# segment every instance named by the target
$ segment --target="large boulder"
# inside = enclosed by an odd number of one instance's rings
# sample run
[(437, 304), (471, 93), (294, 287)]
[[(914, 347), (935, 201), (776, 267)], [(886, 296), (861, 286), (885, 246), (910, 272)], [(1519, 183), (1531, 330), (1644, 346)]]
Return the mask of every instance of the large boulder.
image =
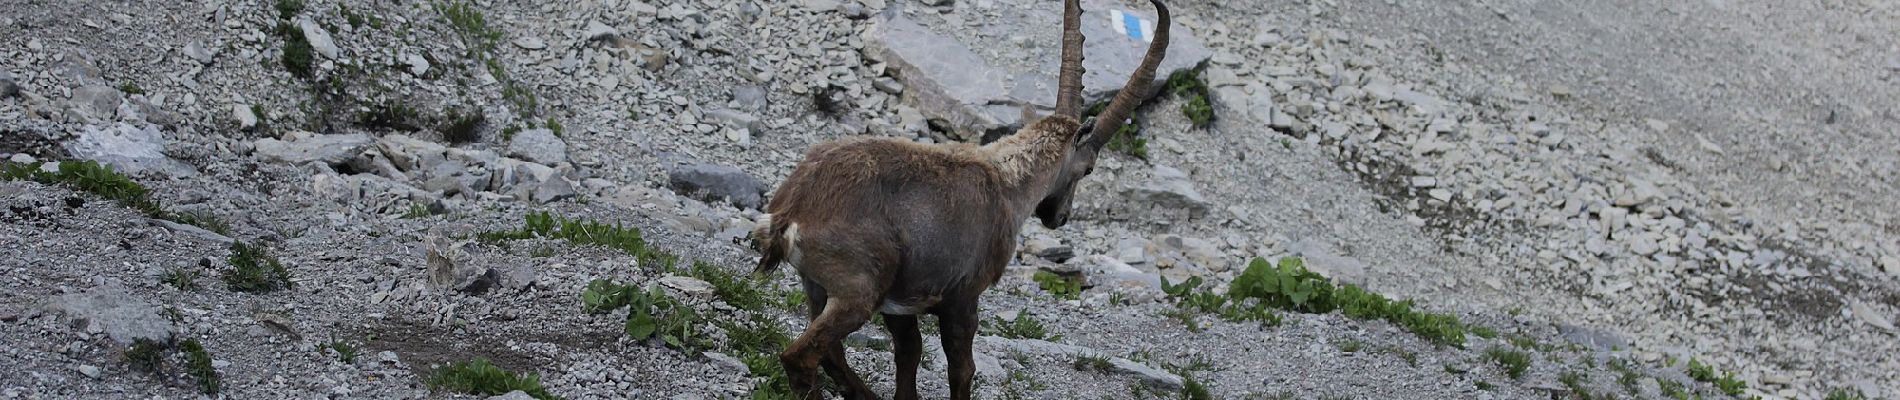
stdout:
[(150, 172), (176, 177), (196, 176), (199, 172), (192, 166), (164, 155), (164, 139), (158, 127), (153, 125), (136, 125), (128, 123), (117, 123), (109, 125), (91, 125), (83, 127), (77, 138), (63, 142), (63, 146), (72, 157), (96, 161), (110, 166), (116, 171), (129, 174), (138, 174)]
[(1156, 165), (1153, 170), (1149, 179), (1138, 183), (1128, 189), (1125, 194), (1136, 206), (1147, 205), (1154, 209), (1185, 212), (1189, 218), (1198, 218), (1206, 215), (1210, 209), (1210, 204), (1195, 188), (1193, 182), (1186, 173), (1168, 166)]
[(725, 201), (742, 208), (757, 209), (763, 206), (764, 195), (767, 190), (766, 185), (758, 179), (737, 168), (729, 166), (705, 164), (690, 164), (675, 167), (669, 171), (669, 187), (679, 194), (709, 202), (716, 201)]
[(568, 158), (566, 145), (562, 139), (555, 135), (553, 131), (548, 129), (528, 129), (514, 134), (510, 140), (507, 151), (510, 156), (537, 163), (552, 165), (566, 162)]
[(375, 140), (363, 134), (321, 135), (300, 131), (287, 134), (284, 140), (266, 138), (258, 140), (254, 143), (255, 154), (264, 161), (299, 165), (315, 162), (331, 165), (344, 164), (375, 144)]
[(48, 310), (64, 314), (75, 327), (91, 334), (103, 334), (120, 345), (132, 345), (136, 340), (143, 339), (164, 342), (169, 341), (178, 328), (168, 319), (161, 315), (159, 306), (142, 300), (120, 285), (104, 285), (85, 292), (55, 296), (45, 305)]

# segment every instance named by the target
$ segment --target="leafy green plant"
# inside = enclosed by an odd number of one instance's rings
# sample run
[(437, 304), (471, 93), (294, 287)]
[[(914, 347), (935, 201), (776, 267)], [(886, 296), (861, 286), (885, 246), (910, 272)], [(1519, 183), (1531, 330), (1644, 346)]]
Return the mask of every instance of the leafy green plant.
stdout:
[(1504, 368), (1507, 376), (1513, 379), (1519, 379), (1528, 370), (1531, 360), (1528, 354), (1521, 351), (1512, 350), (1501, 347), (1492, 347), (1485, 352), (1485, 357), (1490, 359)]
[(1250, 300), (1242, 298), (1238, 299), (1213, 293), (1202, 288), (1203, 279), (1196, 275), (1178, 284), (1171, 284), (1165, 277), (1161, 277), (1161, 285), (1164, 293), (1170, 298), (1175, 299), (1178, 313), (1171, 316), (1180, 320), (1189, 327), (1191, 332), (1199, 332), (1193, 317), (1194, 314), (1217, 314), (1223, 319), (1231, 322), (1250, 321), (1259, 322), (1263, 325), (1276, 325), (1281, 322), (1281, 318), (1268, 309), (1266, 305), (1257, 301), (1247, 304)]
[(786, 374), (776, 353), (788, 345), (791, 339), (787, 333), (774, 321), (760, 313), (752, 313), (748, 324), (734, 321), (719, 322), (721, 329), (725, 331), (729, 340), (725, 348), (739, 359), (754, 376), (765, 380), (754, 387), (751, 398), (756, 399), (793, 399)]
[(1185, 102), (1181, 106), (1181, 110), (1190, 120), (1194, 128), (1203, 128), (1211, 124), (1214, 118), (1214, 111), (1206, 95), (1194, 94)]
[(233, 242), (230, 248), (231, 254), (227, 259), (233, 268), (224, 272), (223, 279), (232, 290), (241, 292), (264, 293), (293, 288), (294, 284), (287, 269), (262, 246), (249, 245), (242, 242)]
[(202, 393), (214, 395), (220, 391), (221, 384), (219, 375), (212, 364), (212, 360), (207, 350), (195, 339), (188, 339), (180, 342), (179, 347), (186, 355), (186, 371), (188, 375), (192, 376), (197, 383)]
[(295, 76), (302, 78), (311, 78), (314, 74), (314, 48), (301, 30), (286, 22), (280, 22), (279, 31), (285, 42), (284, 48), (280, 60), (285, 69)]
[(1689, 400), (1693, 397), (1688, 390), (1686, 390), (1684, 384), (1673, 379), (1655, 378), (1657, 384), (1662, 395), (1667, 398), (1679, 400)]
[(1738, 396), (1746, 390), (1746, 383), (1734, 376), (1733, 372), (1717, 373), (1712, 366), (1702, 363), (1691, 357), (1687, 367), (1687, 373), (1693, 380), (1709, 383), (1713, 385), (1722, 392), (1731, 396)]
[(1007, 320), (995, 316), (982, 325), (987, 334), (1016, 339), (1038, 339), (1052, 341), (1060, 340), (1061, 335), (1049, 335), (1040, 321), (1030, 316), (1026, 309), (1016, 313), (1015, 318)]
[(278, 14), (280, 19), (288, 20), (292, 19), (305, 8), (304, 0), (277, 0), (274, 7)]
[(642, 292), (637, 290), (629, 292), (627, 303), (629, 313), (623, 330), (635, 341), (657, 338), (669, 346), (694, 354), (700, 349), (709, 347), (709, 341), (698, 330), (698, 326), (705, 321), (693, 308), (669, 296), (655, 285)]
[(1303, 259), (1287, 257), (1281, 259), (1277, 266), (1257, 257), (1230, 285), (1228, 295), (1232, 298), (1252, 298), (1272, 307), (1310, 313), (1324, 313), (1332, 311), (1335, 305), (1331, 296), (1333, 288), (1326, 278), (1304, 268)]
[(29, 180), (49, 185), (61, 184), (111, 200), (155, 218), (166, 217), (166, 213), (156, 200), (152, 199), (147, 188), (126, 176), (115, 172), (110, 166), (88, 160), (59, 162), (56, 169), (50, 172), (42, 170), (43, 163), (32, 163), (24, 164), (4, 162), (5, 167), (0, 170), (0, 177), (9, 180)]
[(762, 287), (763, 281), (739, 276), (707, 262), (701, 261), (695, 261), (690, 272), (692, 276), (707, 282), (713, 286), (715, 295), (727, 304), (742, 310), (759, 311), (770, 303), (768, 291)]
[(582, 292), (583, 311), (590, 313), (601, 313), (627, 306), (635, 296), (640, 295), (639, 290), (633, 286), (621, 285), (606, 279), (597, 279), (590, 282)]
[(1050, 272), (1038, 270), (1033, 276), (1033, 280), (1046, 292), (1059, 298), (1073, 300), (1079, 298), (1083, 288), (1079, 277), (1068, 277)]
[(545, 212), (527, 214), (523, 228), (515, 230), (488, 232), (477, 235), (478, 239), (486, 243), (498, 244), (506, 241), (536, 238), (565, 240), (571, 243), (599, 245), (620, 250), (636, 257), (644, 266), (657, 266), (663, 270), (670, 270), (677, 261), (677, 256), (648, 247), (639, 230), (635, 228), (604, 224), (598, 222), (557, 217)]
[(1196, 128), (1204, 127), (1211, 123), (1214, 117), (1211, 105), (1208, 100), (1211, 96), (1211, 92), (1205, 81), (1200, 78), (1200, 68), (1177, 71), (1170, 75), (1165, 86), (1171, 95), (1187, 99), (1180, 109), (1193, 123)]
[(181, 267), (173, 267), (165, 272), (161, 277), (161, 283), (169, 285), (181, 291), (195, 291), (201, 287), (196, 281), (199, 274), (198, 270)]
[(121, 84), (118, 88), (120, 91), (128, 95), (134, 95), (145, 94), (145, 91), (135, 83), (131, 82), (126, 82)]
[(325, 348), (335, 353), (339, 360), (346, 364), (353, 364), (358, 351), (355, 346), (346, 340), (333, 340), (328, 343), (323, 344), (320, 348)]
[(431, 373), (426, 382), (431, 388), (481, 396), (495, 396), (519, 390), (537, 399), (550, 400), (559, 398), (547, 392), (540, 382), (538, 373), (530, 373), (524, 376), (520, 376), (492, 364), (483, 357), (468, 361), (457, 362), (436, 369)]
[(167, 348), (166, 343), (144, 338), (139, 338), (123, 352), (129, 364), (134, 370), (152, 373), (156, 375), (162, 375), (165, 352)]
[(1139, 121), (1131, 117), (1129, 123), (1122, 125), (1110, 140), (1106, 147), (1112, 151), (1123, 153), (1142, 160), (1149, 160), (1149, 155), (1146, 138), (1140, 137)]
[(1483, 390), (1487, 391), (1495, 389), (1495, 385), (1483, 380), (1479, 380), (1475, 382), (1475, 387), (1479, 390)]
[(1857, 389), (1843, 388), (1836, 388), (1829, 391), (1823, 400), (1866, 400), (1867, 398), (1863, 393)]

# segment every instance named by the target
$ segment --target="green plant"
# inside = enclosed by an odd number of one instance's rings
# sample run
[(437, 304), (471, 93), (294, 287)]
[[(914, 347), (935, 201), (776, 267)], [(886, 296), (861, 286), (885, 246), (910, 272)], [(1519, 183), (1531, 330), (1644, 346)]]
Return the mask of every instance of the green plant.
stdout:
[(361, 112), (357, 116), (358, 125), (371, 129), (383, 129), (405, 131), (411, 132), (421, 130), (428, 123), (418, 111), (405, 103), (395, 100), (388, 100), (378, 105), (372, 106), (369, 110)]
[(1127, 124), (1122, 125), (1115, 133), (1106, 147), (1113, 151), (1129, 155), (1141, 160), (1149, 160), (1149, 155), (1146, 139), (1140, 137), (1139, 121), (1131, 117)]
[(412, 203), (406, 212), (400, 217), (406, 219), (417, 219), (426, 218), (435, 214), (429, 206), (421, 203)]
[(1360, 341), (1351, 339), (1334, 340), (1333, 343), (1337, 348), (1343, 352), (1351, 353), (1360, 351), (1364, 347), (1364, 343)]
[(1673, 379), (1655, 378), (1657, 384), (1662, 395), (1665, 397), (1678, 400), (1689, 400), (1693, 397), (1685, 388), (1684, 384)]
[(1498, 332), (1491, 328), (1483, 326), (1470, 325), (1466, 327), (1466, 331), (1474, 335), (1487, 339), (1494, 339), (1498, 336)]
[(1181, 106), (1181, 110), (1185, 116), (1189, 118), (1194, 128), (1203, 128), (1209, 125), (1214, 118), (1214, 111), (1206, 96), (1201, 94), (1194, 94), (1185, 102)]
[(1095, 355), (1079, 355), (1072, 364), (1073, 368), (1079, 371), (1109, 372), (1114, 370), (1114, 365), (1108, 358)]
[(298, 29), (285, 22), (280, 24), (279, 30), (285, 41), (285, 46), (280, 61), (287, 71), (300, 78), (311, 78), (314, 74), (314, 49), (306, 36)]
[(1860, 390), (1847, 388), (1836, 388), (1829, 391), (1823, 400), (1866, 400), (1867, 398)]
[(220, 391), (220, 376), (213, 366), (211, 357), (201, 344), (195, 339), (187, 339), (179, 343), (180, 348), (186, 354), (186, 372), (195, 379), (202, 393), (214, 395)]
[(1416, 367), (1418, 364), (1417, 355), (1416, 353), (1394, 345), (1383, 345), (1374, 349), (1379, 352), (1394, 355), (1407, 362), (1411, 366)]
[(1487, 391), (1495, 389), (1495, 385), (1483, 380), (1479, 380), (1475, 382), (1475, 387), (1480, 390), (1485, 390)]
[(233, 268), (224, 272), (223, 279), (232, 290), (241, 292), (264, 293), (293, 287), (289, 272), (278, 259), (272, 256), (261, 246), (248, 245), (242, 242), (233, 242), (230, 248), (231, 254), (227, 259)]
[(1712, 384), (1722, 392), (1731, 396), (1739, 396), (1746, 388), (1746, 383), (1736, 378), (1732, 372), (1726, 372), (1718, 375), (1712, 366), (1701, 363), (1692, 357), (1688, 362), (1687, 373), (1694, 380)]
[(453, 144), (473, 143), (481, 140), (479, 128), (485, 121), (485, 116), (478, 110), (465, 114), (452, 108), (448, 113), (444, 124), (439, 128), (445, 140)]
[(1310, 313), (1325, 313), (1333, 310), (1332, 287), (1325, 277), (1304, 269), (1303, 259), (1288, 257), (1281, 259), (1277, 266), (1257, 257), (1229, 287), (1228, 296), (1232, 298), (1252, 298), (1272, 307)]
[(179, 223), (196, 226), (203, 229), (225, 236), (231, 236), (231, 229), (229, 225), (215, 216), (205, 214), (172, 212), (174, 213), (166, 213), (164, 218)]
[(564, 137), (564, 128), (554, 117), (548, 118), (544, 127), (552, 131), (553, 134), (557, 137)]
[(134, 95), (145, 94), (145, 91), (135, 83), (131, 82), (126, 82), (121, 84), (118, 88), (120, 91), (128, 95)]
[(260, 131), (267, 130), (270, 125), (269, 115), (266, 112), (262, 104), (254, 104), (250, 106), (251, 113), (257, 120), (256, 129)]
[(199, 271), (194, 269), (189, 269), (185, 267), (173, 267), (165, 272), (161, 277), (161, 283), (169, 285), (181, 291), (195, 291), (201, 287), (196, 280), (199, 275)]
[(1049, 335), (1040, 321), (1030, 316), (1026, 309), (1016, 313), (1015, 318), (1007, 320), (995, 316), (982, 325), (987, 334), (1015, 339), (1038, 339), (1052, 341), (1060, 340), (1061, 335)]
[(809, 296), (802, 290), (789, 290), (781, 292), (781, 298), (778, 303), (781, 309), (795, 312), (806, 305)]
[(115, 172), (110, 166), (88, 160), (59, 162), (54, 171), (43, 171), (41, 163), (22, 164), (9, 162), (0, 162), (4, 167), (0, 169), (0, 177), (9, 180), (29, 180), (49, 185), (61, 184), (111, 200), (155, 218), (160, 218), (168, 216), (157, 201), (152, 199), (147, 188), (126, 176)]
[(1613, 360), (1607, 364), (1609, 368), (1619, 374), (1617, 381), (1625, 390), (1629, 394), (1634, 396), (1640, 394), (1640, 381), (1641, 375), (1628, 365), (1628, 362), (1623, 360)]
[(792, 399), (787, 378), (783, 366), (778, 359), (777, 352), (785, 348), (790, 342), (790, 336), (775, 322), (761, 313), (753, 313), (748, 324), (732, 321), (719, 322), (719, 326), (725, 331), (729, 340), (725, 348), (746, 365), (753, 376), (765, 379), (760, 384), (756, 385), (750, 397), (754, 399)]
[(504, 394), (517, 390), (523, 391), (530, 396), (540, 400), (560, 399), (546, 391), (540, 382), (538, 374), (530, 373), (524, 376), (520, 376), (492, 364), (483, 357), (468, 361), (458, 362), (435, 369), (427, 379), (427, 385), (434, 389), (445, 389), (451, 391), (481, 396), (492, 396)]
[(650, 287), (645, 291), (627, 291), (627, 304), (629, 312), (624, 328), (625, 333), (636, 341), (657, 338), (669, 346), (694, 354), (700, 349), (709, 347), (709, 342), (698, 330), (698, 326), (705, 320), (693, 308), (669, 296), (658, 287)]
[(728, 304), (741, 310), (754, 311), (760, 311), (770, 303), (767, 291), (762, 288), (762, 281), (739, 276), (707, 262), (701, 261), (695, 261), (690, 271), (691, 275), (712, 285), (716, 296)]
[(1491, 359), (1505, 369), (1506, 375), (1514, 379), (1519, 379), (1528, 370), (1531, 360), (1527, 353), (1521, 351), (1511, 350), (1500, 347), (1492, 347), (1485, 352), (1485, 357)]
[(1187, 375), (1182, 375), (1183, 387), (1180, 398), (1184, 400), (1210, 400), (1213, 398), (1205, 384)]
[(139, 338), (123, 352), (128, 364), (135, 370), (152, 373), (156, 375), (162, 374), (165, 351), (167, 347), (166, 343), (144, 338)]
[(571, 243), (599, 245), (620, 250), (637, 258), (643, 266), (657, 266), (663, 270), (671, 270), (678, 258), (672, 254), (648, 247), (638, 229), (590, 221), (569, 219), (541, 212), (527, 214), (523, 228), (516, 230), (487, 232), (476, 235), (480, 241), (496, 244), (510, 240), (520, 240), (533, 238), (560, 239)]
[(1033, 280), (1046, 292), (1059, 298), (1073, 300), (1079, 298), (1083, 289), (1080, 277), (1069, 277), (1046, 271), (1039, 270), (1033, 276)]
[(353, 363), (357, 354), (357, 350), (355, 346), (349, 342), (344, 340), (333, 340), (328, 343), (323, 344), (320, 348), (326, 348), (335, 353), (339, 360), (346, 364)]
[(304, 0), (277, 0), (275, 3), (275, 8), (281, 20), (288, 20), (292, 19), (305, 8)]
[(1189, 309), (1181, 308), (1166, 310), (1160, 313), (1162, 316), (1179, 321), (1190, 333), (1198, 333), (1203, 330), (1198, 321), (1201, 314)]

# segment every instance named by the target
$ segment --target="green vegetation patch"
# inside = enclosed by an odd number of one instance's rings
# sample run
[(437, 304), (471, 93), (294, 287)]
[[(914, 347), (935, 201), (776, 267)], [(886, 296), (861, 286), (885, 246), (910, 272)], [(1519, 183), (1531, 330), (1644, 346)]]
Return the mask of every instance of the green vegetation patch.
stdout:
[(480, 233), (477, 238), (484, 242), (498, 244), (511, 240), (519, 240), (536, 238), (564, 240), (576, 244), (598, 245), (620, 250), (637, 258), (643, 266), (658, 266), (669, 271), (678, 260), (678, 256), (648, 247), (638, 228), (624, 227), (617, 224), (611, 225), (598, 222), (560, 217), (544, 212), (527, 214), (522, 229)]
[(1513, 379), (1519, 379), (1528, 369), (1530, 365), (1531, 359), (1527, 353), (1521, 351), (1513, 350), (1501, 347), (1492, 347), (1484, 353), (1485, 357), (1493, 361), (1504, 368), (1505, 374)]
[(635, 286), (618, 284), (610, 280), (601, 279), (590, 282), (582, 294), (583, 310), (592, 313), (600, 313), (624, 307), (629, 308), (624, 327), (625, 333), (635, 340), (657, 338), (669, 346), (691, 353), (710, 347), (710, 341), (698, 327), (707, 321), (693, 308), (670, 296), (657, 286), (650, 286), (643, 290)]
[(1060, 340), (1061, 335), (1050, 335), (1040, 321), (1030, 316), (1027, 310), (1020, 310), (1013, 319), (1005, 319), (998, 317), (993, 317), (981, 325), (986, 334), (1015, 339), (1035, 339), (1051, 341)]
[(291, 279), (289, 272), (278, 259), (270, 255), (264, 247), (246, 244), (242, 242), (235, 242), (230, 246), (231, 254), (227, 259), (233, 268), (225, 272), (222, 278), (232, 290), (240, 292), (263, 293), (293, 288), (294, 284)]
[(426, 383), (431, 388), (481, 396), (491, 396), (500, 395), (519, 390), (537, 399), (545, 400), (560, 399), (546, 391), (540, 382), (538, 373), (531, 373), (521, 376), (494, 365), (484, 358), (477, 358), (473, 360), (458, 362), (438, 368), (431, 372)]
[(1070, 300), (1079, 299), (1080, 295), (1083, 290), (1081, 278), (1061, 275), (1046, 271), (1039, 270), (1033, 276), (1033, 280), (1046, 292), (1058, 298)]
[(1695, 359), (1691, 358), (1687, 366), (1687, 374), (1694, 380), (1711, 384), (1724, 393), (1731, 396), (1740, 396), (1746, 388), (1746, 383), (1734, 376), (1733, 372), (1718, 373), (1712, 366), (1701, 363)]

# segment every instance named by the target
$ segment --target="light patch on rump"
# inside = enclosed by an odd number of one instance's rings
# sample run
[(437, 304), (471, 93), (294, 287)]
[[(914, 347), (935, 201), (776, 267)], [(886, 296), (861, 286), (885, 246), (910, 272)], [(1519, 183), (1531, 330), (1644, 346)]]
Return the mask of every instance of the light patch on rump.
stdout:
[(786, 251), (786, 261), (796, 267), (801, 266), (802, 252), (798, 249), (799, 229), (799, 225), (796, 223), (790, 223), (782, 237)]

